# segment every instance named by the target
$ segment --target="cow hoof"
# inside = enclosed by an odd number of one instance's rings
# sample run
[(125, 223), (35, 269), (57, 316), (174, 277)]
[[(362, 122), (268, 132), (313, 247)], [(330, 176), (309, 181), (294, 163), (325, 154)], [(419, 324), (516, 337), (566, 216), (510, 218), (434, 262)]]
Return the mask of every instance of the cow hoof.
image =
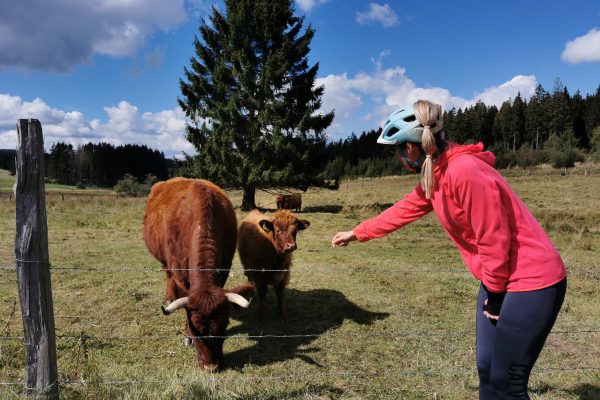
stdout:
[(185, 336), (182, 340), (183, 345), (186, 346), (192, 346), (193, 342), (193, 339), (190, 337)]

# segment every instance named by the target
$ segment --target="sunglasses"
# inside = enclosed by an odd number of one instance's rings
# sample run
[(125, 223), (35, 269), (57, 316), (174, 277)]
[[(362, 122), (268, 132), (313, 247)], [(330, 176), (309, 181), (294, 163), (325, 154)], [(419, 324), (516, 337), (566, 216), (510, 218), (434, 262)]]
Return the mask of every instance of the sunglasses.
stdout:
[(408, 168), (413, 171), (420, 172), (420, 165), (424, 156), (421, 155), (418, 160), (413, 161), (412, 162), (408, 156), (408, 147), (406, 143), (398, 145), (394, 145), (390, 150), (395, 157), (400, 161)]
[(406, 158), (408, 149), (405, 143), (398, 145), (389, 146), (389, 150), (392, 155), (401, 157)]

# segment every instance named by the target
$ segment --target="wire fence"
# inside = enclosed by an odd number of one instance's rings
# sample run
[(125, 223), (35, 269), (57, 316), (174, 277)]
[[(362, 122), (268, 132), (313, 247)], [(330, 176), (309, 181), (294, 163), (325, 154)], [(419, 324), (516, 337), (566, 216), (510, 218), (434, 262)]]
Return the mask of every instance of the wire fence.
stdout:
[[(306, 334), (247, 334), (186, 336), (191, 339), (261, 340), (284, 340), (338, 338), (369, 339), (374, 338), (432, 338), (475, 337), (473, 332), (394, 331), (390, 332), (329, 332)], [(333, 371), (308, 374), (292, 374), (273, 376), (263, 376), (259, 375), (243, 376), (236, 375), (228, 376), (223, 375), (219, 376), (209, 375), (203, 378), (206, 382), (243, 381), (310, 381), (327, 377), (348, 378), (415, 375), (470, 375), (475, 373), (474, 368), (456, 368), (451, 370), (422, 368), (401, 370), (368, 372)], [(295, 272), (350, 274), (361, 273), (405, 274), (423, 273), (427, 274), (438, 273), (463, 274), (468, 277), (468, 270), (462, 265), (448, 265), (437, 268), (421, 268), (404, 266), (372, 268), (339, 268), (302, 265), (291, 268)], [(131, 272), (162, 271), (162, 267), (145, 265), (133, 266), (102, 266), (98, 265), (74, 266), (58, 265), (51, 263), (28, 260), (14, 259), (15, 265), (0, 265), (0, 271), (16, 271), (19, 265), (34, 264), (44, 264), (54, 271), (72, 271)], [(77, 380), (64, 379), (57, 381), (60, 386), (83, 385), (125, 386), (144, 385), (166, 385), (188, 382), (182, 378), (160, 379), (129, 379), (117, 380), (113, 378), (96, 378), (92, 380), (81, 379)], [(82, 333), (78, 335), (67, 334), (55, 336), (59, 340), (78, 340), (83, 342), (98, 341), (151, 341), (170, 340), (183, 337), (183, 335), (159, 335), (95, 336)], [(172, 268), (171, 271), (204, 271), (237, 273), (252, 272), (284, 272), (288, 269), (244, 268), (240, 265), (235, 265), (230, 268)], [(587, 365), (568, 367), (544, 367), (536, 368), (536, 373), (545, 374), (573, 372), (591, 372), (600, 371), (600, 366)], [(600, 327), (580, 327), (579, 328), (551, 331), (550, 335), (582, 335), (595, 336), (600, 334)], [(578, 266), (577, 271), (587, 276), (600, 277), (600, 266)], [(24, 336), (16, 336), (0, 335), (0, 341), (25, 341)], [(26, 386), (26, 381), (0, 381), (0, 386)], [(68, 316), (68, 318), (80, 318), (77, 316)], [(6, 322), (7, 326), (12, 316)]]
[[(359, 273), (395, 273), (399, 274), (406, 273), (448, 273), (463, 274), (467, 276), (469, 272), (464, 265), (449, 265), (433, 268), (420, 268), (407, 266), (393, 267), (367, 268), (326, 267), (305, 265), (293, 266), (289, 269), (278, 269), (264, 268), (257, 266), (250, 268), (246, 268), (240, 265), (232, 265), (231, 268), (207, 268), (197, 267), (191, 268), (182, 266), (168, 269), (170, 271), (222, 272), (241, 272), (285, 272), (289, 271), (298, 272), (321, 273), (344, 273), (348, 274)], [(160, 266), (150, 266), (146, 265), (134, 266), (102, 266), (98, 265), (74, 266), (67, 266), (38, 261), (22, 260), (15, 259), (15, 263), (30, 264), (41, 264), (48, 265), (51, 270), (60, 271), (86, 271), (127, 272), (136, 271), (140, 272), (145, 271), (164, 271)], [(570, 272), (595, 276), (600, 278), (600, 266), (590, 265), (592, 266), (579, 266), (575, 269), (567, 267)], [(0, 270), (15, 270), (19, 267), (15, 265), (0, 265)]]
[[(371, 332), (367, 333), (363, 332), (346, 332), (334, 333), (330, 332), (310, 334), (287, 334), (283, 335), (267, 334), (254, 335), (250, 334), (218, 335), (186, 336), (186, 338), (195, 339), (211, 339), (244, 340), (267, 339), (297, 339), (308, 338), (312, 339), (327, 338), (357, 338), (361, 339), (376, 338), (403, 338), (412, 337), (423, 338), (464, 337), (474, 337), (474, 333), (470, 332), (387, 332), (381, 333)], [(105, 341), (124, 340), (165, 340), (179, 337), (182, 335), (138, 335), (116, 336), (95, 336), (84, 334), (78, 335), (56, 335), (56, 339), (80, 339)], [(589, 329), (559, 330), (554, 330), (549, 333), (552, 335), (589, 335), (600, 334), (600, 327)], [(24, 336), (0, 336), (0, 340), (25, 340)]]

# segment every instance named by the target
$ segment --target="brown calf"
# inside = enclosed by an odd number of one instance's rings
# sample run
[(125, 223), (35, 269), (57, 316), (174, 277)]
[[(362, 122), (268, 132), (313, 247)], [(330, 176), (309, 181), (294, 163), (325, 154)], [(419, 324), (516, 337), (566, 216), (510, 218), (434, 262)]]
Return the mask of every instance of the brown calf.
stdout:
[(272, 217), (256, 211), (251, 212), (240, 225), (238, 233), (238, 252), (247, 277), (255, 285), (258, 295), (258, 317), (262, 320), (264, 313), (264, 300), (269, 284), (274, 287), (278, 300), (278, 308), (281, 318), (287, 318), (287, 309), (284, 299), (284, 290), (289, 282), (292, 257), (292, 252), (297, 248), (296, 235), (299, 230), (303, 230), (310, 226), (310, 221), (300, 219), (291, 212), (282, 210), (275, 213)]

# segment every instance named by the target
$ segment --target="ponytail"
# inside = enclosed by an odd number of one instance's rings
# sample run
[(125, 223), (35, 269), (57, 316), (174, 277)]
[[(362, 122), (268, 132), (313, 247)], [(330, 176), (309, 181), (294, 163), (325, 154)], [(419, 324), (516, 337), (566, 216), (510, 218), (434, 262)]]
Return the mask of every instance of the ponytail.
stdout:
[(443, 126), (442, 119), (442, 109), (440, 105), (423, 100), (419, 100), (413, 104), (416, 118), (424, 127), (421, 139), (421, 146), (425, 152), (426, 157), (421, 170), (421, 185), (425, 192), (426, 199), (430, 199), (436, 183), (433, 168), (433, 156), (436, 150), (436, 142), (434, 134), (442, 130)]

